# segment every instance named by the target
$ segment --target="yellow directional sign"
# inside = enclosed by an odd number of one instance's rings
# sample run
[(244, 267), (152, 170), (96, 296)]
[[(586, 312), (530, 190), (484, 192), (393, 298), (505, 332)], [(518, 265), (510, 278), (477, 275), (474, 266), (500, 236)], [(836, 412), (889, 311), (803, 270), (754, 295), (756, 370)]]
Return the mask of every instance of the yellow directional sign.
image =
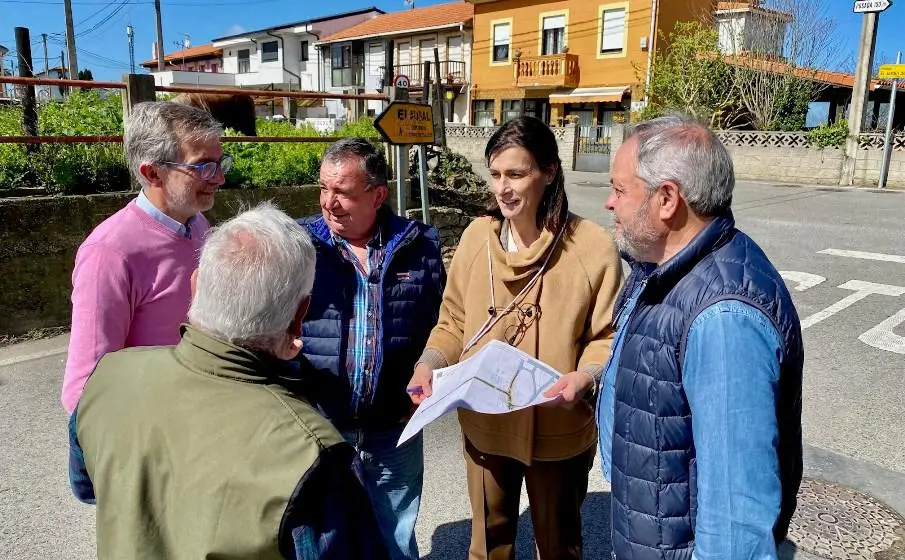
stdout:
[(905, 64), (887, 64), (885, 65), (881, 65), (879, 69), (879, 79), (905, 79)]
[(389, 144), (434, 144), (433, 113), (431, 105), (393, 101), (385, 111), (378, 116), (374, 123), (375, 128)]

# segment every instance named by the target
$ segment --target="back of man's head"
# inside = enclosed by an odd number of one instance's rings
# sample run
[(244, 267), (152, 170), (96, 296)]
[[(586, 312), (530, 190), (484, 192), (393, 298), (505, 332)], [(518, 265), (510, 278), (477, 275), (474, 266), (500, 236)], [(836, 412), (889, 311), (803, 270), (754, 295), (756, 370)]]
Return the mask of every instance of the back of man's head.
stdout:
[(735, 181), (732, 158), (722, 143), (710, 129), (689, 117), (679, 115), (662, 117), (642, 122), (631, 129), (625, 140), (636, 139), (638, 143), (637, 166), (637, 176), (647, 183), (649, 189), (655, 190), (666, 181), (677, 183), (689, 207), (696, 215), (704, 218), (712, 217), (728, 211), (731, 205)]
[(269, 202), (265, 202), (211, 229), (205, 240), (197, 273), (194, 296), (188, 316), (193, 326), (212, 336), (244, 347), (271, 352), (286, 339), (288, 329), (296, 319), (300, 306), (312, 290), (315, 268), (315, 250), (308, 235), (301, 226)]

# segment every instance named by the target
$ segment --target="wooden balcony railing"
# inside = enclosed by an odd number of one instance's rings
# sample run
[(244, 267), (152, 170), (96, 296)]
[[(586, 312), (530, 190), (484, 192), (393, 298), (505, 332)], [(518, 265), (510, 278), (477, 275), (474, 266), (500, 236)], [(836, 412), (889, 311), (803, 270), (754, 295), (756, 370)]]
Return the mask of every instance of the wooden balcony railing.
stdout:
[(578, 87), (580, 74), (579, 69), (578, 55), (565, 53), (553, 55), (533, 56), (524, 56), (517, 60), (515, 66), (515, 85), (519, 87)]

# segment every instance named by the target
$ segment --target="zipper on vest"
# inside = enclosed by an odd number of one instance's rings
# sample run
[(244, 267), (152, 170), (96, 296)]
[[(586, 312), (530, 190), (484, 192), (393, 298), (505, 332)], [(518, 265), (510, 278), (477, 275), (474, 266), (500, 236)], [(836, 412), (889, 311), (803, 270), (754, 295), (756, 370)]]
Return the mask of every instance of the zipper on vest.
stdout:
[(645, 287), (648, 281), (648, 278), (644, 278), (636, 288), (631, 296), (625, 300), (615, 316), (613, 323), (613, 327), (617, 329), (620, 327), (622, 317), (630, 302), (639, 298)]

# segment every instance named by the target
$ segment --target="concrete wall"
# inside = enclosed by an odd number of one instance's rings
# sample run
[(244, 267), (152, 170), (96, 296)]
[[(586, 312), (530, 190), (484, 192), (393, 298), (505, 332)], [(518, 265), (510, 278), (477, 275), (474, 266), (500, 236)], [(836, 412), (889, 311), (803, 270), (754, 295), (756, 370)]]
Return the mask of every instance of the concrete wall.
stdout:
[[(723, 131), (719, 133), (733, 159), (737, 179), (742, 180), (819, 185), (833, 185), (848, 184), (843, 180), (846, 157), (844, 148), (818, 148), (809, 146), (806, 133), (762, 132), (729, 132)], [(862, 146), (855, 153), (855, 160), (853, 186), (877, 187), (883, 151), (881, 141), (862, 134)], [(887, 186), (905, 187), (905, 142), (897, 137), (891, 156)], [(624, 125), (617, 124), (612, 127), (611, 146), (611, 165), (616, 152), (623, 142), (625, 131)]]
[[(858, 150), (855, 165), (854, 181), (856, 185), (869, 186), (874, 186), (878, 184), (883, 150), (876, 149)], [(891, 156), (887, 185), (897, 187), (905, 187), (905, 152), (893, 150)]]
[(843, 149), (833, 148), (818, 149), (812, 148), (769, 148), (728, 146), (728, 149), (734, 161), (736, 178), (742, 180), (750, 180), (795, 183), (805, 183), (825, 185), (835, 185), (839, 183), (844, 154)]
[[(134, 197), (134, 193), (114, 193), (88, 196), (0, 199), (0, 311), (0, 335), (21, 334), (32, 329), (68, 325), (70, 320), (71, 275), (76, 249), (96, 225), (119, 209)], [(291, 216), (302, 216), (319, 211), (318, 201), (319, 189), (315, 186), (254, 190), (225, 190), (218, 193), (216, 206), (206, 215), (214, 223), (235, 215), (244, 204), (253, 204), (265, 199), (272, 199)]]
[[(460, 126), (448, 126), (446, 130), (448, 148), (474, 162), (483, 162), (485, 149), (488, 141), (498, 127), (478, 127), (462, 125)], [(557, 140), (560, 158), (565, 170), (574, 170), (578, 138), (578, 130), (576, 125), (568, 125), (564, 127), (556, 127), (552, 128)]]

